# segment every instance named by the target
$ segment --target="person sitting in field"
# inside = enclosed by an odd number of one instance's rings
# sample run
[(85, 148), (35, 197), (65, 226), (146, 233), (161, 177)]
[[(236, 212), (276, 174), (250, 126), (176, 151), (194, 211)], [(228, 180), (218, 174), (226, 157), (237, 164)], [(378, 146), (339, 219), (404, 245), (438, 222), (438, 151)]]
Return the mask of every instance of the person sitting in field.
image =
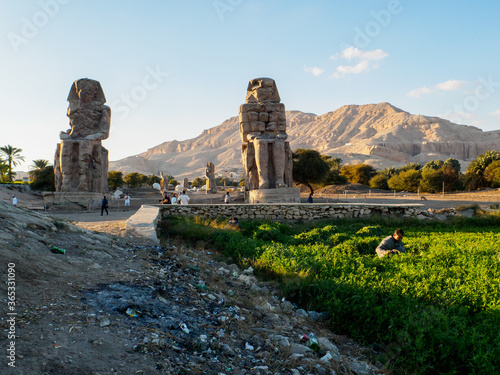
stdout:
[(226, 224), (226, 228), (231, 229), (237, 230), (241, 230), (241, 226), (239, 222), (238, 218), (234, 217)]
[(394, 234), (383, 239), (376, 249), (376, 252), (380, 258), (381, 258), (387, 255), (394, 254), (402, 253), (407, 252), (402, 241), (404, 234), (403, 229), (399, 228), (395, 230)]

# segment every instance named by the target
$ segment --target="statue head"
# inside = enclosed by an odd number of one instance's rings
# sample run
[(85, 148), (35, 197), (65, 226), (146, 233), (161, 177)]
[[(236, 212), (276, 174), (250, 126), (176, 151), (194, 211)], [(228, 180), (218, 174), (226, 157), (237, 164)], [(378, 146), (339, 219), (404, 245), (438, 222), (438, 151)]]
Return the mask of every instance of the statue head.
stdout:
[(273, 102), (278, 103), (280, 102), (280, 98), (275, 81), (270, 78), (257, 78), (251, 80), (248, 85), (247, 90), (246, 103), (252, 103)]
[(100, 83), (97, 81), (86, 78), (75, 81), (72, 85), (67, 100), (69, 103), (67, 114), (70, 119), (71, 130), (67, 132), (74, 138), (84, 137), (103, 131), (101, 122), (103, 109), (108, 107), (104, 106), (106, 99)]

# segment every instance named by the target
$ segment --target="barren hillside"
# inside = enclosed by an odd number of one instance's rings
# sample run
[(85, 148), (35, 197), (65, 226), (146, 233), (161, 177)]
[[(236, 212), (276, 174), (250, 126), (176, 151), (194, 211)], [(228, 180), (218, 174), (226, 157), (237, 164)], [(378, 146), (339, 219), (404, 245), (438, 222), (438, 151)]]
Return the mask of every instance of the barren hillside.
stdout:
[[(367, 162), (378, 168), (393, 166), (400, 166), (409, 162), (425, 162), (437, 159), (456, 158), (465, 164), (487, 150), (500, 150), (500, 131), (485, 132), (473, 126), (459, 125), (437, 117), (410, 114), (387, 103), (362, 105), (347, 105), (319, 116), (298, 111), (287, 111), (287, 131), (292, 148), (312, 148), (324, 154), (341, 157), (345, 163)], [(183, 141), (169, 141), (152, 148), (141, 154), (110, 163), (110, 170), (119, 170), (127, 173), (135, 171), (146, 174), (158, 173), (160, 171), (179, 177), (194, 177), (204, 175), (206, 162), (212, 161), (216, 166), (216, 173), (241, 171), (242, 167), (240, 154), (241, 142), (239, 134), (238, 117), (232, 117), (221, 124), (206, 130), (198, 137)]]

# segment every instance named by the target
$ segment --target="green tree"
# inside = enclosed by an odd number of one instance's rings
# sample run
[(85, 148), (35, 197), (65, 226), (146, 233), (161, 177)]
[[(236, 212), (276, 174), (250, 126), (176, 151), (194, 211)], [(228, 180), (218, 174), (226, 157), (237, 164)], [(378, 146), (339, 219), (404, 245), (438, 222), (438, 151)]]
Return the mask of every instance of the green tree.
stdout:
[(40, 173), (49, 165), (49, 161), (44, 159), (36, 159), (38, 160), (33, 160), (33, 165), (29, 167), (32, 169), (29, 172), (29, 176), (31, 181), (33, 181), (39, 173)]
[(322, 159), (328, 164), (329, 169), (323, 181), (323, 185), (338, 185), (345, 184), (347, 181), (346, 177), (339, 174), (342, 166), (342, 158), (332, 158), (331, 156), (321, 155)]
[(292, 154), (293, 164), (293, 178), (295, 182), (305, 184), (313, 195), (314, 190), (311, 184), (321, 182), (325, 177), (329, 169), (327, 162), (321, 158), (321, 156), (318, 151), (307, 149), (298, 149)]
[(142, 183), (142, 175), (136, 172), (132, 172), (132, 173), (127, 174), (124, 179), (125, 183), (131, 188), (135, 188), (140, 186)]
[(371, 178), (375, 175), (376, 171), (375, 168), (367, 164), (355, 164), (353, 165), (347, 165), (342, 167), (340, 171), (340, 175), (345, 176), (350, 183), (360, 183), (366, 185), (368, 185)]
[(115, 190), (118, 188), (123, 186), (125, 182), (123, 178), (123, 173), (119, 171), (111, 171), (109, 172), (108, 173), (108, 184), (111, 189)]
[(433, 166), (429, 167), (428, 168), (426, 164), (422, 170), (422, 177), (420, 181), (420, 189), (424, 192), (436, 193), (442, 190), (444, 179), (443, 175), (444, 169), (442, 166), (437, 169)]
[(413, 162), (405, 165), (403, 167), (399, 168), (399, 172), (403, 171), (414, 170), (421, 170), (422, 166), (421, 164)]
[(191, 185), (194, 187), (199, 188), (205, 185), (206, 185), (206, 178), (204, 178), (196, 177), (193, 181)]
[(413, 192), (417, 192), (418, 190), (421, 177), (421, 171), (414, 169), (409, 169), (400, 172), (392, 177), (388, 180), (388, 188), (400, 191), (404, 190)]
[(444, 163), (443, 162), (442, 160), (434, 160), (436, 161), (431, 161), (425, 164), (422, 169), (425, 169), (438, 170), (442, 168)]
[(245, 178), (241, 178), (243, 179), (240, 179), (238, 186), (243, 187), (245, 186)]
[(0, 179), (1, 181), (5, 181), (7, 179), (8, 171), (8, 166), (4, 161), (0, 159)]
[(490, 182), (485, 179), (484, 173), (487, 167), (493, 162), (500, 159), (500, 152), (491, 150), (480, 155), (473, 161), (469, 165), (466, 172), (465, 177), (467, 187), (474, 189), (490, 186)]
[(370, 179), (369, 184), (370, 187), (376, 189), (383, 189), (387, 190), (388, 188), (388, 182), (387, 184), (388, 179), (385, 173), (382, 172), (378, 172)]
[(179, 184), (177, 180), (175, 179), (170, 179), (168, 182), (169, 185), (173, 185), (174, 187), (178, 185)]
[(455, 159), (450, 158), (445, 161), (443, 167), (443, 179), (446, 191), (450, 191), (461, 190), (463, 189), (462, 176), (460, 172), (461, 168), (459, 161)]
[(151, 186), (156, 183), (160, 184), (161, 180), (162, 179), (158, 176), (154, 175), (151, 175), (147, 177), (147, 179), (146, 183), (150, 186)]
[(35, 159), (37, 160), (33, 160), (33, 165), (30, 166), (31, 170), (30, 171), (30, 176), (32, 173), (36, 173), (36, 171), (40, 171), (42, 170), (49, 165), (49, 161), (45, 159)]
[(497, 161), (494, 161), (485, 168), (484, 175), (485, 180), (489, 182), (491, 187), (495, 188), (500, 187), (500, 160), (495, 160)]
[(8, 167), (7, 176), (7, 181), (11, 182), (16, 174), (12, 169), (19, 164), (24, 161), (24, 157), (21, 155), (22, 149), (16, 148), (9, 145), (5, 145), (7, 146), (0, 147), (0, 157), (3, 157)]
[(42, 169), (32, 176), (32, 181), (30, 184), (31, 189), (35, 190), (44, 191), (55, 191), (55, 182), (54, 167), (51, 165), (47, 165)]
[(444, 163), (444, 167), (447, 168), (449, 168), (448, 167), (453, 169), (458, 173), (462, 172), (461, 171), (461, 167), (460, 162), (456, 159), (452, 158), (448, 158)]

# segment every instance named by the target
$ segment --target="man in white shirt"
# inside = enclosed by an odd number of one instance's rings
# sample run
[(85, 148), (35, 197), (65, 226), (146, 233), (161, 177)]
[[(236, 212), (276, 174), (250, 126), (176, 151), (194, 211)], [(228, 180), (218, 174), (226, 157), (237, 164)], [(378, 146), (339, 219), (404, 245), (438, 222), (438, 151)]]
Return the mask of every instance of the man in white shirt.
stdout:
[(13, 197), (12, 200), (12, 204), (15, 206), (17, 206), (18, 201), (16, 196), (15, 195), (11, 196)]
[(180, 204), (185, 205), (183, 204), (188, 204), (190, 199), (188, 195), (187, 196), (185, 189), (180, 196), (179, 195), (179, 199)]

